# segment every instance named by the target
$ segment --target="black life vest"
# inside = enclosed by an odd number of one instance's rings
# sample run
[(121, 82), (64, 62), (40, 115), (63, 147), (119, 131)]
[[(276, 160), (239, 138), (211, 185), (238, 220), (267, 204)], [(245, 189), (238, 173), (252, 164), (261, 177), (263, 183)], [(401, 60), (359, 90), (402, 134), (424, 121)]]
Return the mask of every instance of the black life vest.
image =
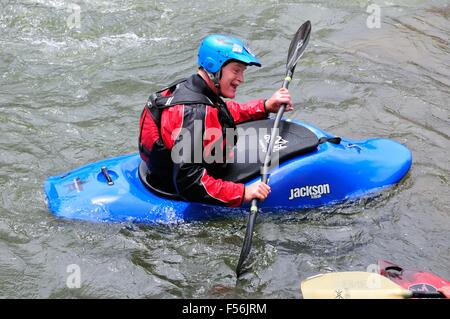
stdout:
[[(197, 87), (199, 84), (207, 86), (203, 79), (196, 79), (193, 77), (200, 77), (196, 74), (188, 78), (179, 80), (152, 94), (149, 98), (145, 106), (148, 115), (150, 115), (151, 119), (143, 119), (141, 124), (139, 138), (139, 149), (141, 156), (145, 161), (149, 170), (158, 175), (160, 179), (171, 178), (172, 174), (173, 165), (171, 157), (171, 152), (164, 144), (161, 135), (161, 118), (163, 110), (169, 107), (177, 105), (196, 105), (194, 104), (208, 105), (218, 109), (218, 114), (222, 129), (222, 133), (225, 138), (226, 128), (236, 128), (233, 118), (225, 103), (220, 97), (211, 94), (209, 98), (205, 93), (201, 92), (203, 88)], [(159, 137), (153, 144), (150, 149), (142, 143), (142, 134), (145, 120), (150, 120), (154, 122), (154, 127)], [(233, 145), (238, 141), (233, 140)]]

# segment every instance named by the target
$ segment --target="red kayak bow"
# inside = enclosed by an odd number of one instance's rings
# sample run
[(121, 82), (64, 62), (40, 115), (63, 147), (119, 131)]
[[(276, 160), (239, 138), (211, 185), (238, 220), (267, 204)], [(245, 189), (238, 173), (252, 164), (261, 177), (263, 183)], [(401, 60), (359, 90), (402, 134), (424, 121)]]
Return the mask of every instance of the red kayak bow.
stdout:
[(422, 271), (416, 271), (403, 269), (402, 267), (386, 260), (378, 260), (378, 269), (379, 273), (402, 287), (411, 291), (422, 292), (439, 292), (447, 298), (450, 298), (450, 282), (434, 274)]

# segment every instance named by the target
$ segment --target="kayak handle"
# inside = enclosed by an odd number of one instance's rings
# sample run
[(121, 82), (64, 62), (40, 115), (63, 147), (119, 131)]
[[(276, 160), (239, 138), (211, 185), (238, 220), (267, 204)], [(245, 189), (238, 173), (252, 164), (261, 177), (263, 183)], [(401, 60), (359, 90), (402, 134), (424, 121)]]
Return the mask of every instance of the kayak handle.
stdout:
[(102, 172), (107, 181), (108, 185), (112, 186), (113, 184), (114, 186), (114, 183), (112, 179), (109, 174), (107, 169), (106, 166), (103, 166), (101, 169)]

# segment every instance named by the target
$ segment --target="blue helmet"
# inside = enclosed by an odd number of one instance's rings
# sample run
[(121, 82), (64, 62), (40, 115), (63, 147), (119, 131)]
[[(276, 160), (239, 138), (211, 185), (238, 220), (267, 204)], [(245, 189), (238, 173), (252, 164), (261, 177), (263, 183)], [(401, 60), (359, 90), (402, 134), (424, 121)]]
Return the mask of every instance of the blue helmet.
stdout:
[(213, 74), (217, 73), (228, 60), (236, 60), (248, 65), (256, 65), (260, 68), (261, 64), (257, 57), (250, 51), (240, 39), (226, 35), (216, 34), (205, 37), (200, 45), (198, 53), (198, 65), (202, 67), (207, 71)]

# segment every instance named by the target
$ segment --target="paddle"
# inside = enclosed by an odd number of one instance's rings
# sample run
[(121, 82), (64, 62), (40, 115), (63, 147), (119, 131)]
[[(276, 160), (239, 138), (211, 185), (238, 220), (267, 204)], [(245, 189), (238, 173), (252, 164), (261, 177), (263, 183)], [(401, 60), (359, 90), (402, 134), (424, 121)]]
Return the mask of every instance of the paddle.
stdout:
[(387, 278), (377, 273), (363, 272), (337, 272), (318, 275), (308, 278), (301, 283), (301, 291), (305, 299), (388, 299), (411, 298), (444, 298), (444, 295), (438, 292), (426, 292), (412, 291), (405, 289)]
[[(306, 21), (297, 31), (290, 44), (287, 60), (286, 69), (286, 75), (284, 79), (282, 87), (287, 89), (291, 80), (297, 63), (304, 51), (308, 43), (310, 35), (311, 27), (310, 21)], [(251, 249), (254, 224), (258, 210), (258, 203), (256, 199), (253, 199), (251, 203), (250, 213), (249, 213), (245, 237), (236, 271), (238, 279), (242, 272), (242, 267)], [(278, 130), (279, 123), (283, 115), (286, 105), (281, 105), (277, 113), (273, 128), (271, 134), (270, 140), (266, 154), (264, 164), (262, 171), (262, 182), (267, 183), (268, 177), (268, 168), (271, 162), (272, 151), (274, 146), (274, 142), (276, 138), (276, 133)]]

